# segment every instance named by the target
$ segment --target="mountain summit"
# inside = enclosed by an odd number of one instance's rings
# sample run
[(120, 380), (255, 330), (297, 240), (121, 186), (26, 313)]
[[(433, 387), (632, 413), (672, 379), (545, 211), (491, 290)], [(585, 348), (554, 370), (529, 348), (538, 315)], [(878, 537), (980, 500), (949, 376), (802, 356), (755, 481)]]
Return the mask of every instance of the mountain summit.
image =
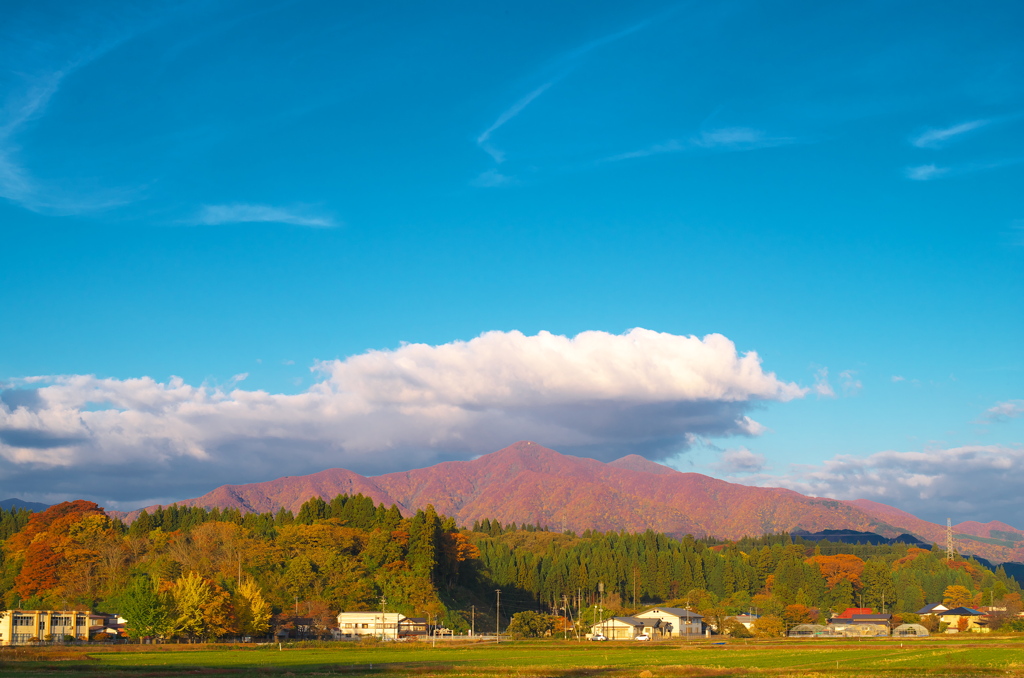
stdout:
[[(386, 505), (396, 504), (407, 514), (431, 504), (441, 513), (452, 516), (465, 526), (486, 518), (498, 521), (544, 525), (556, 530), (643, 531), (649, 529), (675, 536), (688, 534), (729, 539), (786, 531), (858, 530), (893, 537), (909, 532), (934, 543), (944, 543), (945, 528), (889, 506), (864, 500), (848, 501), (804, 496), (791, 490), (740, 485), (698, 474), (680, 472), (632, 454), (609, 463), (562, 454), (530, 441), (522, 441), (472, 460), (445, 462), (425, 468), (370, 477), (342, 469), (331, 469), (305, 476), (292, 476), (261, 483), (222, 486), (199, 498), (182, 501), (179, 505), (227, 508), (261, 512), (276, 511), (282, 507), (295, 512), (313, 495), (328, 500), (339, 494), (362, 494)], [(1024, 557), (1024, 532), (1000, 523), (984, 525), (964, 523), (961, 550), (999, 561)], [(993, 538), (993, 529), (1006, 542)]]

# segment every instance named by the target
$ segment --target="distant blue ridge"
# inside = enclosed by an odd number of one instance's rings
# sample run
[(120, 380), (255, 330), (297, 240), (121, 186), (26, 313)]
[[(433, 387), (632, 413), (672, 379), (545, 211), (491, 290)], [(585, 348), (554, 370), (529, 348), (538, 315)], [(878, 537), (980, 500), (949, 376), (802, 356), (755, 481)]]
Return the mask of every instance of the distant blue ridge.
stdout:
[(34, 502), (30, 502), (15, 498), (11, 498), (0, 501), (0, 507), (6, 510), (9, 510), (13, 508), (23, 508), (33, 512), (38, 512), (47, 509), (50, 505)]

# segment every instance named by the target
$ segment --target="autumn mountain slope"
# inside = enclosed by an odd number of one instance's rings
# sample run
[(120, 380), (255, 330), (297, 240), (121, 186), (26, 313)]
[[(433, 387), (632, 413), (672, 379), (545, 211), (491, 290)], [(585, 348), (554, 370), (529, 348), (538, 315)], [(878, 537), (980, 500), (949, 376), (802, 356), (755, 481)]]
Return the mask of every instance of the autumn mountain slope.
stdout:
[[(565, 455), (525, 440), (471, 461), (445, 462), (426, 468), (368, 478), (344, 469), (332, 469), (306, 476), (287, 477), (261, 483), (222, 486), (199, 498), (182, 501), (179, 505), (228, 508), (264, 512), (285, 508), (295, 512), (314, 494), (328, 500), (336, 495), (361, 493), (384, 505), (396, 504), (407, 514), (432, 503), (439, 513), (456, 517), (464, 526), (486, 518), (507, 523), (538, 523), (556, 529), (640, 532), (649, 529), (675, 536), (689, 534), (730, 539), (799, 529), (815, 532), (827, 529), (847, 529), (875, 532), (889, 538), (908, 532), (935, 543), (944, 543), (945, 528), (889, 506), (864, 500), (848, 501), (809, 497), (787, 489), (754, 487), (730, 483), (695, 473), (682, 473), (632, 454), (610, 463)], [(1024, 533), (1000, 522), (984, 525), (965, 523), (961, 531), (973, 539), (960, 539), (961, 550), (997, 561), (1024, 560)]]

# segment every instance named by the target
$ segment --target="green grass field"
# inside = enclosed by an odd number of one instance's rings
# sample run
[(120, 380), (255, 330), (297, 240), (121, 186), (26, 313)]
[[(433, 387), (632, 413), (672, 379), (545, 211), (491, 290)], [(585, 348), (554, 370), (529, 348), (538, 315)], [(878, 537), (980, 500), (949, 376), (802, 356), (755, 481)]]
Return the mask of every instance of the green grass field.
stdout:
[(433, 648), (426, 644), (378, 645), (339, 644), (327, 646), (236, 646), (214, 645), (123, 646), (111, 648), (72, 648), (4, 649), (0, 654), (0, 672), (5, 676), (72, 676), (91, 675), (138, 677), (223, 675), (228, 676), (386, 676), (499, 678), (585, 676), (616, 678), (623, 676), (799, 676), (804, 677), (903, 676), (1024, 676), (1024, 639), (973, 636), (969, 638), (940, 638), (908, 641), (888, 640), (793, 640), (682, 644), (673, 642), (638, 643), (632, 642), (582, 643), (555, 641), (525, 641), (496, 644), (447, 644)]

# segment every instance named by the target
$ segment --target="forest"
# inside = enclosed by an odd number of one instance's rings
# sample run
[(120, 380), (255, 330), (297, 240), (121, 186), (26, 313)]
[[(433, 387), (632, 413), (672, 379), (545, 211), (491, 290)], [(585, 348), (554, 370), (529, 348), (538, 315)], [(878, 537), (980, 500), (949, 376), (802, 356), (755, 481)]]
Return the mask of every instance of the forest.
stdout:
[(0, 537), (3, 541), (0, 588), (7, 609), (84, 609), (123, 615), (129, 637), (199, 640), (244, 636), (262, 637), (305, 620), (317, 635), (327, 635), (339, 611), (381, 609), (429, 618), (459, 634), (475, 623), (479, 629), (506, 628), (519, 612), (518, 626), (540, 614), (561, 616), (584, 626), (601, 617), (630, 613), (654, 604), (688, 607), (703, 614), (716, 630), (727, 631), (729, 615), (752, 612), (762, 617), (760, 631), (772, 636), (791, 624), (814, 621), (853, 606), (900, 614), (910, 621), (926, 602), (1005, 607), (1007, 621), (1021, 609), (1021, 586), (999, 567), (994, 571), (969, 558), (946, 559), (945, 552), (904, 545), (858, 545), (804, 541), (783, 533), (730, 542), (646, 533), (555, 532), (538, 525), (504, 525), (487, 519), (465, 529), (430, 507), (407, 516), (361, 495), (340, 495), (329, 501), (314, 496), (296, 514), (283, 510), (273, 514), (172, 506), (142, 513), (129, 526), (108, 516), (95, 503), (81, 500), (59, 504), (39, 513), (0, 509)]

